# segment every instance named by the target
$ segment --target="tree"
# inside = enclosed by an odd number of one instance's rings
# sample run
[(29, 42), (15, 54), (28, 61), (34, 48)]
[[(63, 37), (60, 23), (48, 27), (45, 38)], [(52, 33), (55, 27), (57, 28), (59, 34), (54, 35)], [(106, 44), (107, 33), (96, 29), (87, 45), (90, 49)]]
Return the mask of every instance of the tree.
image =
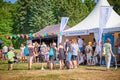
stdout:
[[(62, 18), (64, 16), (69, 17), (68, 25), (71, 26), (73, 26), (85, 18), (93, 7), (93, 5), (90, 9), (90, 11), (84, 2), (83, 4), (81, 0), (51, 0), (53, 5), (52, 4), (53, 8), (52, 6), (54, 13), (56, 20), (57, 18), (57, 23), (60, 23), (61, 16)], [(93, 1), (90, 1), (87, 3), (92, 4), (93, 4)]]
[(50, 0), (33, 0), (32, 4), (31, 4), (30, 8), (31, 14), (32, 12), (31, 18), (29, 22), (31, 27), (32, 27), (34, 28), (30, 31), (32, 32), (36, 32), (45, 27), (48, 25), (54, 24), (56, 20), (52, 11), (51, 4)]
[(7, 34), (13, 33), (12, 32), (13, 27), (12, 29), (12, 27), (14, 23), (14, 18), (13, 17), (15, 16), (16, 10), (16, 4), (12, 4), (9, 2), (5, 2), (2, 0), (0, 0), (0, 39), (2, 39), (3, 40), (5, 44), (7, 44), (11, 43), (11, 40), (6, 39), (5, 36)]
[(29, 33), (32, 28), (31, 29), (31, 25), (30, 27), (29, 24), (30, 26), (29, 21), (31, 17), (30, 9), (30, 5), (32, 1), (33, 0), (18, 0), (18, 8), (15, 21), (14, 27), (14, 31), (12, 32), (16, 33), (20, 33), (18, 34), (23, 33)]
[(16, 18), (16, 22), (17, 21), (15, 25), (15, 30), (16, 28), (17, 33), (31, 33), (39, 31), (41, 29), (46, 26), (54, 23), (55, 21), (53, 13), (51, 9), (51, 4), (50, 0), (18, 0), (19, 7), (18, 9), (18, 13)]
[(108, 0), (113, 7), (113, 8), (120, 16), (120, 0)]

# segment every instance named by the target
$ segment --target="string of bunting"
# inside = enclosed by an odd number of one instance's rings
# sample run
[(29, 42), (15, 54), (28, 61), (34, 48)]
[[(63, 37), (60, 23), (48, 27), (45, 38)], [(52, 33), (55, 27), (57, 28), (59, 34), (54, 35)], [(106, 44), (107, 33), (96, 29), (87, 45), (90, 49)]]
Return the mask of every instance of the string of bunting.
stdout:
[(49, 37), (53, 37), (58, 36), (64, 34), (61, 32), (57, 32), (49, 33), (51, 32), (46, 33), (46, 32), (43, 34), (37, 33), (31, 34), (33, 33), (25, 34), (12, 34), (14, 35), (10, 34), (6, 34), (5, 37), (7, 39), (13, 39), (20, 38), (24, 39), (27, 38), (25, 39), (34, 38), (40, 38)]

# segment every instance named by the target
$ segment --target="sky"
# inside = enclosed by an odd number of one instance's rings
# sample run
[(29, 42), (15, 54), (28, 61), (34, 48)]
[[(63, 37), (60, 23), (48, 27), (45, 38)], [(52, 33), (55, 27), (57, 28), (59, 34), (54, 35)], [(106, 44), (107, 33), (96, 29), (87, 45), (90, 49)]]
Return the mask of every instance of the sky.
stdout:
[(16, 2), (16, 0), (3, 0), (6, 1), (10, 1), (12, 3)]

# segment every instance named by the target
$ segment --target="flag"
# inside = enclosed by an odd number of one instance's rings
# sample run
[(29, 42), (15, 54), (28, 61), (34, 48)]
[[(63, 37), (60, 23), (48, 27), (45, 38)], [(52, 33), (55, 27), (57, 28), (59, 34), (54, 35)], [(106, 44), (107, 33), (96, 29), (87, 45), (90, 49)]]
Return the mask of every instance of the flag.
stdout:
[(99, 46), (100, 48), (99, 48), (101, 52), (101, 47), (102, 49), (101, 45), (102, 46), (101, 44), (102, 40), (102, 35), (103, 31), (106, 26), (106, 24), (109, 18), (112, 11), (112, 7), (110, 6), (101, 6), (100, 9), (99, 22), (99, 40), (98, 38), (99, 42)]
[(99, 2), (97, 1), (99, 0), (94, 0), (95, 3)]
[[(67, 23), (69, 18), (67, 17), (62, 17), (61, 20), (60, 29), (60, 33), (62, 33)], [(62, 42), (62, 35), (59, 35), (58, 38), (58, 44)]]
[(69, 18), (67, 17), (62, 17), (61, 22), (60, 28), (60, 32), (62, 32), (64, 29), (67, 23)]

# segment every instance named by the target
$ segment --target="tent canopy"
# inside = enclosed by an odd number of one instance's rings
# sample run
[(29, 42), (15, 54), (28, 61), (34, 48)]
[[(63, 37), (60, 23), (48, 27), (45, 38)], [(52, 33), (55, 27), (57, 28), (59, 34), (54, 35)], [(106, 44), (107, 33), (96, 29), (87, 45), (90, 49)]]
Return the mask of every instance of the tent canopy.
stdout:
[[(66, 36), (81, 35), (85, 35), (90, 33), (97, 32), (99, 28), (99, 19), (100, 7), (103, 6), (110, 6), (110, 5), (107, 0), (99, 0), (99, 1), (95, 7), (89, 15), (81, 22), (71, 28), (64, 31), (64, 33)], [(112, 8), (112, 11), (108, 20), (106, 26), (104, 30), (104, 32), (115, 31), (120, 31), (120, 17)]]

